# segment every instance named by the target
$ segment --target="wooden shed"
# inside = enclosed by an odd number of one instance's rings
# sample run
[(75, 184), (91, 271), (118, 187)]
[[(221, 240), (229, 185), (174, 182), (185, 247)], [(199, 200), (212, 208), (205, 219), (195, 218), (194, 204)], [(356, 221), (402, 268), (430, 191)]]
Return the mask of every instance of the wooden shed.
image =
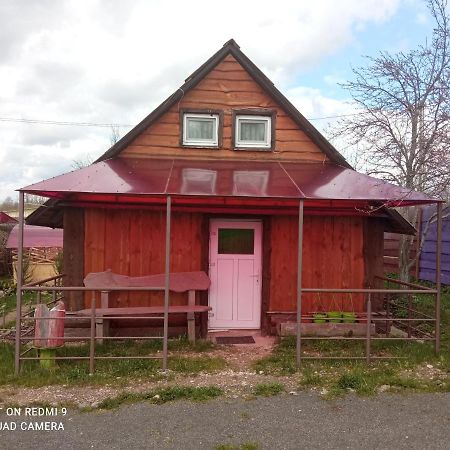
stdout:
[[(421, 251), (419, 261), (419, 274), (418, 278), (422, 280), (430, 281), (434, 282), (436, 278), (436, 251), (437, 231), (436, 208), (433, 204), (433, 206), (425, 207), (421, 215), (421, 229), (424, 230), (423, 242), (421, 245)], [(441, 272), (441, 279), (443, 284), (450, 285), (450, 207), (443, 208), (441, 259), (442, 263)]]
[[(212, 281), (209, 290), (198, 294), (196, 302), (213, 309), (202, 321), (201, 334), (213, 329), (259, 329), (273, 333), (276, 322), (295, 318), (299, 296), (302, 302), (302, 314), (323, 310), (365, 311), (362, 295), (301, 293), (301, 287), (322, 288), (361, 288), (378, 286), (377, 275), (383, 276), (383, 232), (414, 233), (414, 228), (391, 207), (433, 203), (434, 199), (355, 172), (337, 151), (300, 113), (259, 69), (244, 55), (235, 41), (230, 40), (188, 78), (184, 84), (92, 165), (21, 189), (22, 193), (37, 194), (51, 199), (28, 218), (27, 223), (64, 228), (64, 268), (66, 286), (81, 286), (87, 274), (110, 269), (116, 273), (133, 277), (164, 273), (166, 257), (170, 257), (170, 272), (205, 271)], [(111, 295), (110, 307), (133, 307), (163, 304), (163, 293), (122, 293)], [(70, 293), (67, 308), (75, 310), (90, 306), (90, 299), (79, 293)], [(170, 305), (184, 304), (185, 295), (171, 293)], [(166, 254), (165, 238), (169, 220), (170, 252)]]
[(10, 275), (11, 269), (10, 270), (11, 263), (11, 254), (6, 247), (7, 240), (10, 233), (13, 227), (19, 222), (14, 218), (5, 212), (0, 212), (0, 276)]
[[(63, 247), (63, 230), (39, 226), (25, 225), (23, 232), (23, 247), (25, 251), (24, 255), (27, 262), (26, 269), (27, 274), (24, 274), (24, 280), (29, 283), (49, 278), (57, 275), (57, 259)], [(10, 249), (12, 256), (13, 272), (14, 280), (16, 280), (16, 268), (18, 256), (19, 238), (19, 228), (16, 224), (10, 232), (6, 245), (6, 248)]]

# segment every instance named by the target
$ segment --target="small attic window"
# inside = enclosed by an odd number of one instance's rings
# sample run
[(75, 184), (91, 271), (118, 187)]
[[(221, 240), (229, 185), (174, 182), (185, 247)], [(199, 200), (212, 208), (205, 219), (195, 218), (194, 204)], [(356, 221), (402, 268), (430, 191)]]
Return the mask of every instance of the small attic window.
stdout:
[(197, 113), (183, 113), (183, 127), (182, 144), (186, 146), (205, 147), (218, 147), (219, 141), (219, 114)]
[(275, 126), (276, 110), (260, 109), (237, 110), (233, 111), (233, 128), (234, 148), (238, 150), (272, 150), (275, 142)]

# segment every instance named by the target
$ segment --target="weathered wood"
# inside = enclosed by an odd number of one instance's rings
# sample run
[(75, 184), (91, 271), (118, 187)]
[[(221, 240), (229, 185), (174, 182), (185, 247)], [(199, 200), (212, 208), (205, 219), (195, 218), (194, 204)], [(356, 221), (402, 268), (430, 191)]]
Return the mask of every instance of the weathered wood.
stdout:
[[(110, 269), (116, 273), (131, 276), (144, 276), (164, 272), (164, 235), (165, 219), (160, 212), (135, 210), (122, 210), (92, 209), (88, 208), (86, 212), (85, 276), (92, 272), (100, 272)], [(201, 263), (201, 254), (204, 243), (201, 233), (202, 215), (197, 213), (192, 214), (184, 213), (174, 213), (172, 227), (172, 243), (171, 272), (188, 272), (202, 270)], [(110, 292), (110, 307), (149, 306), (162, 304), (162, 296), (161, 292), (142, 293)], [(186, 302), (185, 296), (180, 293), (171, 293), (171, 305), (180, 305)], [(90, 307), (90, 299), (87, 295), (85, 301), (86, 307)]]
[[(164, 114), (152, 125), (140, 135), (135, 138), (121, 154), (122, 157), (170, 156), (177, 157), (198, 157), (202, 158), (247, 159), (263, 160), (268, 159), (316, 161), (324, 161), (328, 159), (286, 112), (262, 89), (234, 58), (230, 56), (220, 63), (194, 88), (183, 96), (179, 103)], [(248, 108), (270, 108), (276, 110), (276, 126), (273, 134), (275, 141), (272, 151), (259, 152), (252, 149), (243, 151), (235, 151), (233, 143), (232, 116), (233, 110)], [(181, 132), (179, 116), (180, 110), (199, 109), (217, 109), (223, 112), (223, 124), (220, 128), (223, 132), (223, 139), (218, 149), (183, 148), (180, 144)]]
[[(188, 328), (188, 338), (190, 342), (195, 342), (195, 314), (192, 312), (188, 312), (187, 314)], [(188, 306), (193, 307), (195, 306), (195, 290), (190, 290), (188, 293)]]
[[(378, 288), (382, 287), (383, 282), (377, 278), (384, 276), (384, 260), (383, 256), (384, 248), (384, 232), (385, 224), (383, 219), (370, 219), (368, 218), (364, 220), (364, 246), (363, 250), (364, 258), (364, 283), (365, 287)], [(383, 296), (379, 294), (372, 294), (372, 307), (374, 311), (382, 309), (383, 305)]]
[[(162, 314), (164, 311), (164, 307), (162, 306), (138, 307), (96, 308), (96, 316), (112, 317), (117, 316), (141, 316), (158, 314)], [(200, 305), (171, 305), (169, 308), (169, 313), (174, 314), (201, 313), (211, 310), (212, 307)], [(92, 309), (88, 308), (78, 311), (76, 315), (89, 317)]]
[[(82, 282), (84, 277), (84, 250), (85, 246), (84, 237), (85, 226), (84, 217), (84, 210), (80, 208), (64, 208), (64, 220), (63, 224), (64, 228), (63, 241), (64, 248), (63, 257), (63, 272), (66, 276), (63, 281), (66, 286), (82, 286)], [(67, 309), (75, 311), (81, 308), (83, 304), (83, 292), (67, 292), (65, 297)]]
[[(327, 337), (340, 336), (355, 336), (353, 337), (365, 336), (367, 331), (367, 325), (364, 323), (302, 323), (302, 335), (307, 336)], [(279, 332), (280, 336), (296, 335), (296, 324), (292, 322), (285, 322), (280, 324)], [(371, 324), (370, 328), (372, 336), (375, 333), (375, 325)]]
[[(329, 287), (350, 288), (364, 288), (363, 227), (363, 219), (358, 217), (333, 217), (305, 216), (304, 227), (303, 263), (302, 279), (304, 287), (312, 287), (323, 288)], [(296, 286), (297, 231), (295, 217), (279, 216), (273, 216), (271, 220), (271, 261), (270, 310), (277, 311), (296, 311)], [(363, 311), (363, 304), (361, 295), (326, 294), (304, 294), (302, 304), (304, 314), (322, 310), (327, 311), (334, 310)]]

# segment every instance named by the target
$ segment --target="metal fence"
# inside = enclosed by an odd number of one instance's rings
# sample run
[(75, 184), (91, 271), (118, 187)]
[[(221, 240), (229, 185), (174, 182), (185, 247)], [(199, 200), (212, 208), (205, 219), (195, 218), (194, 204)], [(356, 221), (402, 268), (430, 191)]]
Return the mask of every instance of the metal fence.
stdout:
[[(296, 336), (296, 355), (297, 365), (300, 366), (302, 361), (306, 359), (365, 359), (369, 364), (371, 360), (399, 358), (395, 356), (379, 356), (372, 354), (372, 342), (377, 341), (433, 341), (435, 345), (435, 351), (439, 353), (440, 345), (440, 319), (439, 290), (411, 283), (406, 283), (391, 278), (377, 277), (382, 281), (388, 284), (397, 284), (399, 288), (367, 289), (332, 289), (302, 288), (302, 293), (327, 294), (361, 294), (365, 296), (365, 304), (366, 316), (364, 320), (366, 324), (366, 336), (338, 336), (334, 337), (326, 336), (303, 336), (301, 320), (309, 320), (310, 316), (300, 314), (301, 321), (297, 321)], [(335, 356), (306, 356), (302, 354), (302, 342), (312, 340), (336, 340), (365, 341), (365, 356), (349, 356), (345, 355)], [(431, 296), (433, 301), (434, 317), (412, 307), (413, 296)], [(372, 299), (374, 295), (382, 295), (384, 307), (381, 311), (372, 311)], [(404, 332), (405, 336), (392, 337), (388, 331), (393, 323)], [(377, 333), (372, 337), (372, 324), (385, 324), (386, 333)], [(433, 332), (422, 330), (416, 326), (419, 322), (433, 325)], [(394, 308), (406, 312), (406, 318), (394, 314)], [(399, 304), (395, 299), (406, 298), (405, 305)]]
[[(91, 313), (89, 317), (90, 326), (89, 347), (89, 356), (72, 356), (68, 357), (60, 356), (51, 357), (52, 360), (89, 360), (89, 371), (92, 375), (95, 371), (95, 361), (109, 359), (117, 360), (122, 359), (162, 359), (162, 370), (167, 370), (168, 347), (167, 345), (168, 337), (168, 302), (165, 302), (164, 308), (164, 312), (162, 316), (139, 316), (121, 315), (108, 316), (108, 320), (123, 320), (127, 319), (138, 320), (163, 320), (165, 325), (163, 335), (159, 336), (96, 336), (96, 325), (98, 320), (103, 320), (103, 316), (97, 314), (96, 301), (96, 293), (108, 291), (122, 291), (139, 292), (160, 291), (165, 288), (153, 287), (114, 287), (108, 286), (96, 288), (52, 286), (37, 285), (43, 282), (39, 282), (32, 285), (24, 285), (21, 291), (37, 292), (38, 303), (43, 292), (51, 292), (53, 300), (47, 304), (55, 303), (59, 299), (63, 298), (63, 293), (71, 291), (92, 292), (91, 309)], [(96, 342), (100, 340), (157, 340), (160, 339), (163, 341), (163, 351), (161, 356), (131, 356), (127, 355), (119, 356), (102, 356), (96, 355), (95, 346)], [(22, 343), (48, 338), (37, 338), (25, 335), (21, 332), (22, 328), (22, 322), (29, 322), (33, 323), (37, 320), (56, 320), (48, 317), (41, 318), (31, 317), (28, 313), (20, 316), (20, 320), (16, 324), (16, 367), (20, 368), (21, 361), (34, 360), (45, 360), (51, 358), (41, 357), (34, 357), (26, 356), (32, 348), (30, 347), (22, 352)], [(86, 339), (79, 337), (67, 337), (51, 338), (56, 340), (71, 341), (80, 341)], [(71, 320), (85, 321), (87, 317), (83, 316), (72, 315)]]

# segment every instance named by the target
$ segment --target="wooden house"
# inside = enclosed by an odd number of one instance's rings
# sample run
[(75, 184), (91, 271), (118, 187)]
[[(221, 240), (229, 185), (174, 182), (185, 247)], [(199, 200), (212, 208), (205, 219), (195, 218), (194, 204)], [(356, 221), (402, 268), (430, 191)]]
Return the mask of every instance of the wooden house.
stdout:
[[(356, 172), (327, 140), (317, 131), (244, 53), (235, 41), (231, 40), (187, 78), (184, 84), (93, 164), (85, 168), (26, 187), (20, 191), (49, 197), (46, 207), (39, 209), (28, 218), (27, 223), (64, 228), (64, 259), (67, 286), (81, 286), (86, 274), (109, 270), (122, 275), (141, 276), (164, 273), (166, 209), (171, 211), (170, 272), (205, 271), (212, 281), (209, 291), (197, 294), (196, 303), (212, 306), (212, 311), (202, 319), (201, 335), (209, 329), (259, 329), (271, 333), (276, 322), (295, 318), (299, 286), (317, 288), (353, 288), (376, 287), (376, 275), (383, 275), (383, 232), (414, 233), (414, 228), (390, 207), (431, 203), (432, 199)], [(320, 310), (364, 311), (363, 296), (317, 294), (305, 293), (302, 299), (304, 314)], [(110, 306), (125, 307), (162, 304), (162, 293), (124, 293), (111, 295)], [(67, 306), (74, 311), (89, 306), (89, 299), (72, 292)], [(175, 305), (186, 302), (185, 295), (172, 293), (169, 302)]]

